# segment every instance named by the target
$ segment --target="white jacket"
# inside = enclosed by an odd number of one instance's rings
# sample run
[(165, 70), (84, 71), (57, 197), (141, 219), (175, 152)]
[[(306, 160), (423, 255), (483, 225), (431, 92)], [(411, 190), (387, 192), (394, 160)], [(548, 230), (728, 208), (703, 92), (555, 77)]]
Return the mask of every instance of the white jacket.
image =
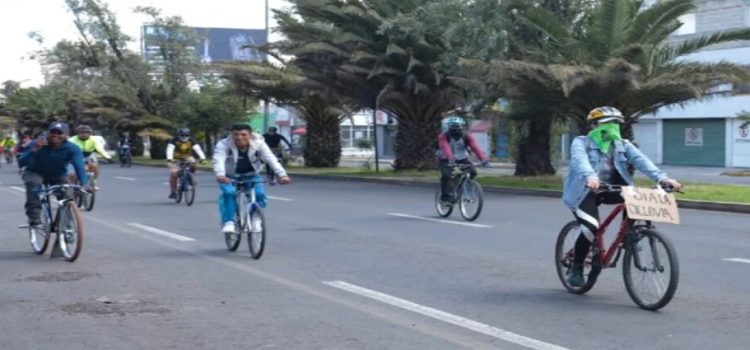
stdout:
[[(231, 136), (221, 140), (215, 145), (213, 157), (213, 169), (216, 176), (230, 176), (234, 175), (238, 157), (238, 150)], [(262, 167), (261, 160), (270, 166), (274, 173), (279, 177), (287, 176), (286, 172), (270, 149), (264, 141), (263, 137), (259, 134), (253, 133), (250, 142), (250, 148), (248, 151), (248, 156), (257, 174)]]

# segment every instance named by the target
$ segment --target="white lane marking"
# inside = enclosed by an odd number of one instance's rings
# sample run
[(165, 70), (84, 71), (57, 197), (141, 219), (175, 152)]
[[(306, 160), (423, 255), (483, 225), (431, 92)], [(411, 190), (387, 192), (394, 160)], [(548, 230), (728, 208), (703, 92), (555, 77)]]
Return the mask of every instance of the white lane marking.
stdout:
[(171, 185), (167, 182), (164, 182), (163, 185), (168, 185), (166, 186)]
[(738, 258), (724, 258), (723, 261), (733, 262), (750, 264), (750, 259)]
[(195, 239), (177, 234), (166, 231), (160, 229), (145, 225), (137, 223), (128, 223), (128, 225), (139, 229), (145, 231), (159, 235), (177, 240), (182, 242), (186, 242), (195, 241)]
[(418, 304), (383, 293), (372, 290), (341, 281), (324, 281), (323, 283), (329, 286), (353, 293), (410, 311), (451, 324), (499, 339), (508, 342), (532, 349), (539, 350), (567, 350), (567, 348), (524, 336), (459, 316), (426, 306)]
[(494, 226), (488, 225), (478, 224), (466, 222), (453, 221), (426, 217), (397, 213), (388, 213), (387, 215), (398, 217), (414, 219), (426, 221), (429, 221), (449, 224), (467, 226), (471, 227), (484, 228), (491, 228)]
[(136, 181), (136, 179), (131, 177), (122, 177), (116, 176), (115, 179), (123, 180), (128, 181)]
[(272, 196), (268, 196), (269, 199), (274, 200), (290, 202), (292, 202), (295, 200), (291, 199), (282, 197)]
[(25, 193), (26, 192), (24, 188), (17, 186), (10, 186), (10, 188), (16, 191)]

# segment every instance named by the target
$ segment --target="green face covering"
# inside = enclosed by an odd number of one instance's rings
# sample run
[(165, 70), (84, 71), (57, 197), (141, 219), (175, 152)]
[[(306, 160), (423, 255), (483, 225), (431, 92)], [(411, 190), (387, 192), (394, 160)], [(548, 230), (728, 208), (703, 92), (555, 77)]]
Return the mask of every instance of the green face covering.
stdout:
[(610, 147), (614, 141), (622, 139), (620, 131), (620, 125), (615, 123), (607, 123), (599, 126), (592, 130), (588, 135), (599, 147), (603, 153), (608, 153)]

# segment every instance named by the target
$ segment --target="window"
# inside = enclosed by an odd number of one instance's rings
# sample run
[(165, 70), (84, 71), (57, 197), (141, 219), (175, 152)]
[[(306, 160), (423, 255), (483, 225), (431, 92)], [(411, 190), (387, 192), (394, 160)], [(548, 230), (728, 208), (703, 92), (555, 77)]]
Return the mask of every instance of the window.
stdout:
[(674, 33), (677, 35), (687, 35), (696, 33), (696, 15), (693, 13), (689, 14), (685, 14), (677, 18), (683, 25)]

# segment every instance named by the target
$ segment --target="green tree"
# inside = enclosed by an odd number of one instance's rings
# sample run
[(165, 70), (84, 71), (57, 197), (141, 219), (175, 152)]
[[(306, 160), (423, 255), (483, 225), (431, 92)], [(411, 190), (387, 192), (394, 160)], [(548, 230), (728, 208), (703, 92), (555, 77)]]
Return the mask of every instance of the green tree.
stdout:
[[(750, 39), (750, 28), (701, 36), (674, 43), (670, 43), (670, 35), (681, 26), (678, 17), (695, 9), (691, 0), (667, 0), (646, 9), (642, 0), (603, 0), (595, 3), (584, 2), (566, 19), (548, 8), (521, 1), (514, 1), (509, 8), (522, 27), (516, 34), (534, 33), (520, 50), (537, 62), (495, 60), (490, 62), (468, 61), (463, 63), (468, 75), (487, 84), (495, 93), (510, 97), (516, 112), (535, 121), (530, 124), (538, 126), (527, 131), (527, 142), (521, 141), (519, 154), (533, 157), (518, 160), (516, 175), (548, 174), (553, 172), (548, 153), (551, 127), (555, 120), (570, 120), (584, 133), (588, 127), (584, 117), (595, 106), (610, 105), (621, 109), (626, 115), (625, 137), (632, 137), (631, 125), (639, 118), (664, 106), (680, 104), (691, 100), (714, 96), (713, 88), (722, 83), (748, 79), (744, 69), (728, 63), (710, 64), (685, 62), (679, 58), (712, 45), (728, 41)], [(533, 147), (534, 143), (541, 143), (544, 147)]]
[(304, 76), (301, 69), (296, 65), (296, 61), (284, 62), (283, 68), (267, 63), (245, 63), (224, 65), (225, 76), (230, 80), (241, 94), (271, 101), (276, 104), (288, 108), (305, 121), (307, 130), (306, 144), (304, 150), (305, 165), (313, 167), (334, 167), (338, 165), (341, 155), (340, 122), (351, 115), (353, 103), (335, 92), (332, 88)]
[[(364, 107), (384, 109), (396, 116), (400, 129), (396, 137), (396, 167), (424, 169), (434, 167), (434, 154), (432, 146), (438, 133), (443, 115), (464, 102), (464, 93), (448, 78), (455, 60), (455, 52), (450, 47), (451, 38), (457, 38), (456, 31), (446, 36), (446, 29), (451, 28), (459, 17), (450, 14), (452, 6), (468, 4), (469, 0), (459, 2), (418, 0), (294, 0), (292, 10), (276, 12), (280, 30), (288, 39), (281, 52), (292, 55), (301, 62), (303, 74), (325, 85), (346, 87), (341, 92)], [(305, 68), (304, 62), (321, 62), (326, 62), (316, 70)]]

